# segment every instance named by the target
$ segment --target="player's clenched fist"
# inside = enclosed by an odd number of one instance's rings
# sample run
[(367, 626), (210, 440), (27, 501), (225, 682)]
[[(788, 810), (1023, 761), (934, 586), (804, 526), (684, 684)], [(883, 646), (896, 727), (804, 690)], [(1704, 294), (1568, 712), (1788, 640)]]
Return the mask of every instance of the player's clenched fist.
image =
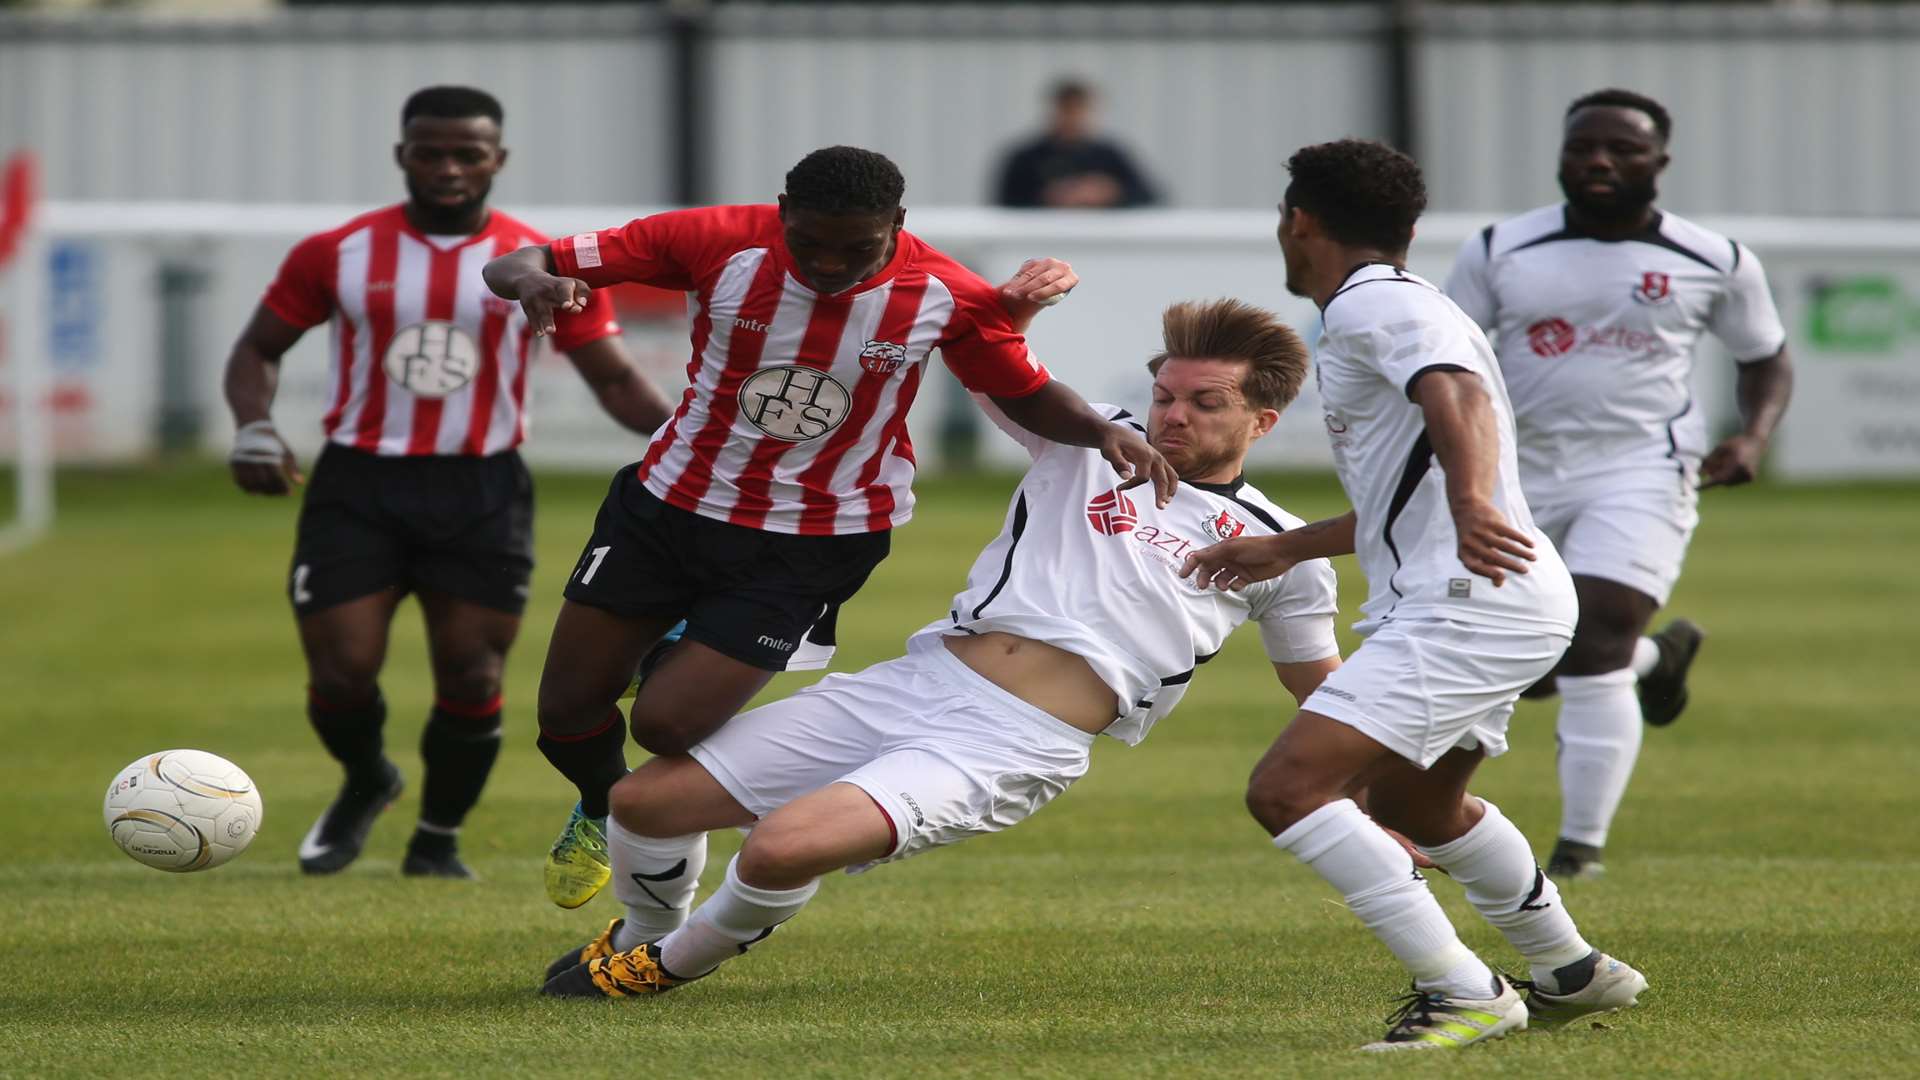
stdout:
[(237, 486), (250, 494), (285, 495), (296, 485), (304, 482), (294, 454), (277, 433), (270, 421), (259, 420), (242, 425), (236, 433), (235, 443), (229, 458), (230, 469)]
[(1252, 583), (1279, 577), (1302, 560), (1292, 554), (1283, 536), (1243, 537), (1221, 542), (1189, 554), (1181, 566), (1180, 577), (1193, 579), (1200, 589), (1239, 590)]

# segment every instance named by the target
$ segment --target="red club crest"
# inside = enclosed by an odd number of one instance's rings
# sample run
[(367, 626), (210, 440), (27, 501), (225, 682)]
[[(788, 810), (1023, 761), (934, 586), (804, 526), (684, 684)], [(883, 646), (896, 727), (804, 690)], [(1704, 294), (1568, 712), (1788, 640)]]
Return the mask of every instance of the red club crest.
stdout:
[(1097, 495), (1087, 504), (1087, 515), (1092, 528), (1103, 535), (1118, 535), (1130, 532), (1137, 523), (1137, 507), (1123, 492), (1116, 488)]
[(1672, 297), (1670, 275), (1663, 272), (1649, 271), (1643, 273), (1640, 285), (1633, 291), (1632, 296), (1635, 301), (1647, 305), (1658, 305), (1669, 301)]
[(1245, 524), (1232, 516), (1228, 511), (1224, 510), (1205, 519), (1202, 524), (1203, 531), (1214, 541), (1225, 541), (1236, 537), (1245, 531)]
[(1528, 343), (1533, 352), (1542, 357), (1556, 357), (1571, 352), (1577, 341), (1577, 333), (1572, 324), (1558, 317), (1551, 317), (1537, 322), (1527, 328)]
[(884, 376), (891, 375), (903, 365), (906, 359), (906, 350), (904, 346), (892, 342), (869, 340), (865, 344), (859, 356), (859, 361), (864, 370), (875, 375)]

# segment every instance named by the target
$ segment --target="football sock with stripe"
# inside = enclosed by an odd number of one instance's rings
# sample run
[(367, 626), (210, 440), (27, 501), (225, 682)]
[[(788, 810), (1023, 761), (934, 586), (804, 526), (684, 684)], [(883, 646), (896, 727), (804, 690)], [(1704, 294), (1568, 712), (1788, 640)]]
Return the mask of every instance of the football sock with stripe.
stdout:
[(628, 772), (623, 753), (627, 734), (624, 718), (618, 708), (609, 708), (601, 725), (584, 733), (554, 735), (542, 728), (537, 739), (538, 747), (549, 763), (577, 788), (582, 812), (587, 818), (604, 819), (608, 816), (610, 788)]
[(384, 779), (381, 767), (383, 756), (383, 729), (386, 716), (386, 702), (376, 686), (369, 700), (357, 703), (343, 702), (324, 697), (309, 687), (307, 713), (311, 725), (327, 750), (345, 769), (348, 779), (357, 786), (378, 786)]
[(1417, 987), (1469, 999), (1485, 999), (1494, 983), (1493, 971), (1462, 943), (1406, 851), (1348, 799), (1339, 799), (1311, 813), (1273, 839), (1275, 845), (1294, 854), (1342, 894), (1349, 909), (1394, 953), (1413, 975)]
[(774, 928), (796, 915), (818, 890), (818, 880), (792, 890), (761, 889), (742, 882), (737, 874), (738, 855), (729, 864), (723, 885), (696, 909), (686, 925), (660, 940), (660, 965), (677, 978), (691, 978), (706, 974), (726, 960), (745, 953), (749, 947), (771, 934)]
[(458, 828), (479, 798), (501, 747), (501, 698), (497, 695), (485, 702), (465, 703), (438, 698), (421, 736), (420, 751), (425, 765), (420, 822), (431, 833), (449, 834)]
[(1556, 884), (1541, 871), (1523, 834), (1489, 801), (1482, 799), (1484, 817), (1464, 835), (1445, 844), (1419, 849), (1463, 887), (1469, 903), (1528, 960), (1532, 978), (1550, 992), (1568, 992), (1579, 987), (1560, 988), (1555, 971), (1581, 961), (1593, 952), (1562, 905)]
[(645, 943), (656, 942), (686, 923), (708, 855), (707, 833), (660, 839), (645, 837), (628, 830), (611, 816), (606, 822), (606, 836), (614, 895), (626, 908), (625, 921), (614, 942), (615, 949), (624, 951)]
[(1633, 670), (1626, 668), (1599, 675), (1558, 677), (1558, 686), (1562, 699), (1557, 728), (1559, 743), (1559, 772), (1563, 801), (1560, 837), (1597, 848), (1604, 848), (1610, 825), (1626, 791), (1642, 741), (1644, 727)]

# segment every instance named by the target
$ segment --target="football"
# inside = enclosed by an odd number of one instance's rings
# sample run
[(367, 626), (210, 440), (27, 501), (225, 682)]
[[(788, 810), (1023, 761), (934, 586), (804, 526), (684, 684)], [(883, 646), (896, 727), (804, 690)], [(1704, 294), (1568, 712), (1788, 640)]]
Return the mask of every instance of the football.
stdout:
[(120, 771), (109, 786), (104, 800), (104, 819), (112, 840), (130, 857), (148, 866), (171, 872), (201, 871), (222, 865), (246, 849), (263, 819), (263, 803), (252, 781), (242, 769), (218, 755), (196, 750), (178, 748), (142, 756)]

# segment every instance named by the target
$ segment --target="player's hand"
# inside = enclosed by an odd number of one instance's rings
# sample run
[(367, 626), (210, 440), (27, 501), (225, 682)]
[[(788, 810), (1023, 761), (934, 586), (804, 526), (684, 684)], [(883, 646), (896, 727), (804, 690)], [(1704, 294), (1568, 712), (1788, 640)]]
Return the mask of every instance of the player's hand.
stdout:
[(1760, 461), (1765, 449), (1764, 441), (1745, 434), (1736, 434), (1723, 441), (1711, 451), (1703, 461), (1701, 467), (1702, 478), (1699, 487), (1704, 489), (1716, 486), (1735, 486), (1751, 482), (1756, 478)]
[(1454, 508), (1453, 514), (1458, 540), (1457, 554), (1463, 565), (1472, 573), (1489, 578), (1497, 588), (1503, 584), (1508, 572), (1523, 574), (1528, 572), (1527, 564), (1535, 560), (1534, 545), (1530, 536), (1508, 523), (1505, 518), (1490, 502), (1476, 502)]
[(1434, 861), (1422, 852), (1409, 838), (1394, 830), (1380, 825), (1381, 830), (1385, 832), (1405, 850), (1412, 860), (1417, 869), (1439, 869)]
[(1151, 482), (1154, 488), (1157, 507), (1164, 508), (1173, 498), (1179, 483), (1177, 473), (1164, 457), (1131, 428), (1116, 423), (1111, 424), (1100, 448), (1102, 455), (1124, 479), (1118, 489), (1125, 490)]
[(244, 425), (237, 431), (234, 446), (229, 459), (230, 468), (236, 485), (248, 494), (287, 495), (294, 485), (303, 484), (305, 479), (299, 469), (295, 455), (278, 435), (270, 420), (258, 420)]
[(1283, 536), (1237, 537), (1190, 553), (1182, 563), (1180, 577), (1193, 579), (1196, 586), (1204, 590), (1210, 587), (1222, 591), (1237, 591), (1252, 583), (1279, 577), (1300, 561), (1289, 553), (1289, 545)]
[(999, 287), (998, 294), (1016, 329), (1024, 332), (1038, 313), (1045, 308), (1059, 303), (1080, 281), (1068, 262), (1052, 258), (1028, 259), (1013, 276)]
[(582, 280), (533, 271), (520, 279), (517, 291), (526, 317), (536, 336), (549, 336), (556, 332), (556, 313), (576, 314), (585, 310), (592, 288)]

